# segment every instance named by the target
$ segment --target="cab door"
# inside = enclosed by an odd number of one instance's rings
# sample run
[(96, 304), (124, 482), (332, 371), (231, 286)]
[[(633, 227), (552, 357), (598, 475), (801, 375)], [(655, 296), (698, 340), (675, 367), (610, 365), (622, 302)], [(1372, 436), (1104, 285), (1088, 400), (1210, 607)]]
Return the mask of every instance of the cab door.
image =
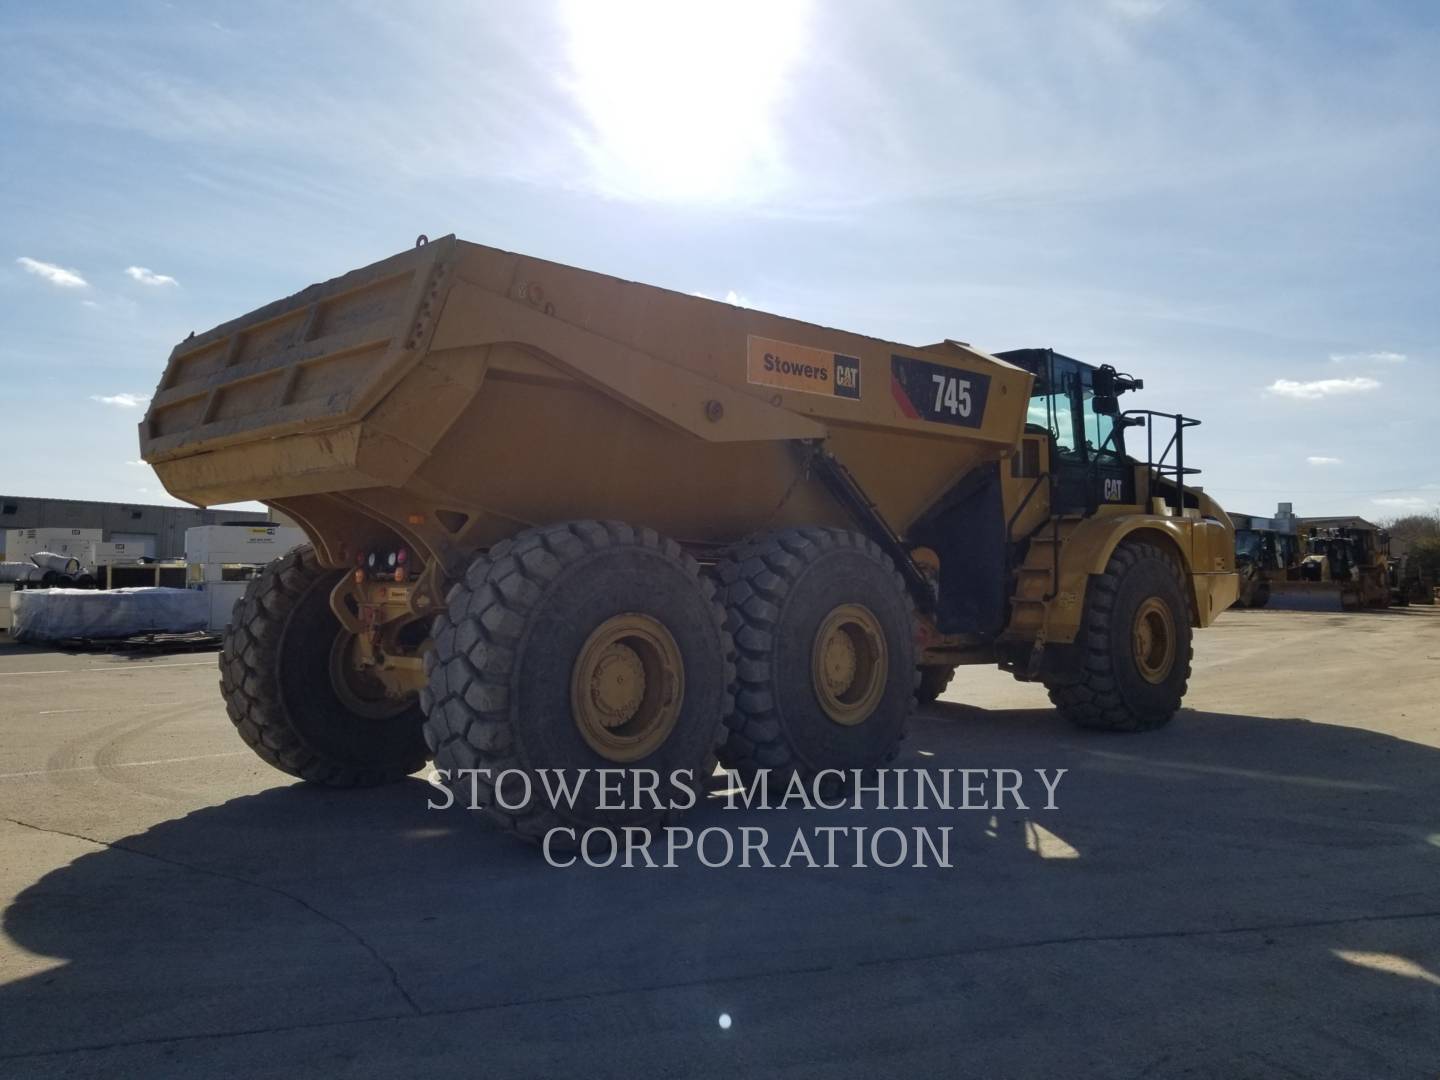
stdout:
[(1086, 513), (1089, 502), (1088, 471), (1084, 453), (1080, 446), (1081, 428), (1077, 408), (1080, 402), (1077, 374), (1072, 364), (1061, 365), (1058, 359), (1054, 362), (1054, 384), (1045, 386), (1030, 399), (1026, 431), (1045, 431), (1049, 436), (1050, 469), (1053, 475), (1052, 512), (1060, 514)]
[(1054, 384), (1031, 398), (1028, 423), (1051, 433), (1053, 451), (1052, 462), (1055, 474), (1055, 511), (1062, 514), (1092, 515), (1100, 505), (1135, 505), (1134, 467), (1125, 457), (1122, 436), (1112, 416), (1095, 412), (1090, 368), (1056, 356), (1054, 364)]
[(1088, 514), (1104, 504), (1132, 505), (1136, 503), (1134, 466), (1124, 455), (1123, 429), (1116, 426), (1114, 417), (1094, 410), (1095, 397), (1088, 385), (1081, 388), (1081, 404), (1082, 446), (1087, 469)]

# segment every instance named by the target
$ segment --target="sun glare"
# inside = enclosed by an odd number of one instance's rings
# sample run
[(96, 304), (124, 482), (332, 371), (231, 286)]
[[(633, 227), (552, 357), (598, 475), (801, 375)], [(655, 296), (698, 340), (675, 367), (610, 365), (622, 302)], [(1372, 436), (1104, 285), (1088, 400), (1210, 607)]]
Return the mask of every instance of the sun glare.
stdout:
[(591, 126), (585, 145), (598, 183), (605, 189), (624, 196), (684, 201), (724, 201), (756, 199), (780, 181), (783, 171), (776, 113), (804, 39), (808, 5), (802, 0), (731, 0), (724, 4), (669, 0), (636, 0), (604, 5), (575, 0), (564, 7), (571, 69), (569, 86)]

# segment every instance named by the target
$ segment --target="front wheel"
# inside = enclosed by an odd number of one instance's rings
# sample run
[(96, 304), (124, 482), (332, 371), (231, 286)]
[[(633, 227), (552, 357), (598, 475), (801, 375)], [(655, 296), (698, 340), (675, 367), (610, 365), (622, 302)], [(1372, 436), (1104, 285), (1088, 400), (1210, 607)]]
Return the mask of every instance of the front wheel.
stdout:
[(1103, 574), (1091, 578), (1087, 592), (1083, 624), (1075, 644), (1083, 651), (1080, 672), (1046, 682), (1051, 701), (1068, 720), (1084, 728), (1118, 731), (1135, 731), (1157, 728), (1168, 722), (1179, 708), (1186, 691), (1193, 653), (1191, 618), (1183, 570), (1177, 558), (1164, 548), (1142, 541), (1127, 541), (1116, 547)]

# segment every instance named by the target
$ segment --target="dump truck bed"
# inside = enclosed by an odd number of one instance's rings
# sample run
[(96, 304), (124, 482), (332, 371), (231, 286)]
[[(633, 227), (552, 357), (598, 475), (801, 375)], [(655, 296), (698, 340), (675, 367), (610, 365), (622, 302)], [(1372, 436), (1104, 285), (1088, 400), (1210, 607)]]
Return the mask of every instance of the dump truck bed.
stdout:
[(887, 521), (900, 532), (971, 469), (1012, 453), (1024, 424), (1031, 375), (961, 342), (915, 347), (836, 330), (446, 238), (309, 288), (176, 345), (141, 427), (142, 454), (176, 497), (201, 505), (256, 498), (293, 513), (315, 533), (334, 518), (359, 515), (433, 547), (483, 546), (526, 525), (582, 516), (610, 517), (650, 525), (687, 543), (725, 544), (763, 528), (802, 523), (849, 524), (848, 515), (810, 474), (797, 447), (821, 442), (850, 471)]

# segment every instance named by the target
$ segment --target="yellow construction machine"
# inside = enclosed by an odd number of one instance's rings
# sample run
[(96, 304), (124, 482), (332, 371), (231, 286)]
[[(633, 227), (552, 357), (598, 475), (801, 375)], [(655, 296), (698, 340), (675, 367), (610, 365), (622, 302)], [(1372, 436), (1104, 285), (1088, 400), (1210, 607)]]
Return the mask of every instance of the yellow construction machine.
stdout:
[(1300, 562), (1302, 554), (1292, 518), (1270, 518), (1232, 513), (1230, 517), (1235, 527), (1237, 572), (1240, 578), (1240, 589), (1235, 606), (1245, 608), (1264, 608), (1270, 600), (1274, 581), (1286, 581), (1287, 576)]
[[(1190, 669), (1192, 633), (1230, 606), (1237, 594), (1232, 524), (1213, 499), (1185, 483), (1184, 437), (1192, 418), (1120, 409), (1119, 398), (1139, 381), (1041, 348), (992, 355), (954, 340), (918, 348), (745, 309), (444, 237), (302, 291), (175, 346), (139, 431), (143, 455), (175, 496), (198, 505), (257, 499), (299, 521), (313, 544), (271, 565), (239, 604), (221, 654), (222, 692), (241, 738), (275, 767), (319, 784), (362, 785), (398, 779), (423, 767), (480, 770), (480, 801), (501, 825), (533, 838), (558, 825), (653, 825), (665, 805), (606, 808), (599, 769), (704, 772), (714, 763), (806, 775), (877, 767), (895, 756), (917, 696), (935, 696), (958, 665), (988, 663), (1044, 685), (1063, 714), (1084, 727), (1134, 731), (1166, 723), (1180, 706)], [(488, 783), (506, 771), (587, 770), (578, 799), (500, 808)], [(1150, 453), (1126, 452), (1142, 424)]]
[(1351, 524), (1340, 526), (1302, 526), (1303, 554), (1297, 564), (1288, 568), (1283, 579), (1271, 580), (1271, 592), (1297, 595), (1329, 595), (1337, 597), (1343, 610), (1390, 607), (1392, 592), (1388, 534), (1374, 526)]

